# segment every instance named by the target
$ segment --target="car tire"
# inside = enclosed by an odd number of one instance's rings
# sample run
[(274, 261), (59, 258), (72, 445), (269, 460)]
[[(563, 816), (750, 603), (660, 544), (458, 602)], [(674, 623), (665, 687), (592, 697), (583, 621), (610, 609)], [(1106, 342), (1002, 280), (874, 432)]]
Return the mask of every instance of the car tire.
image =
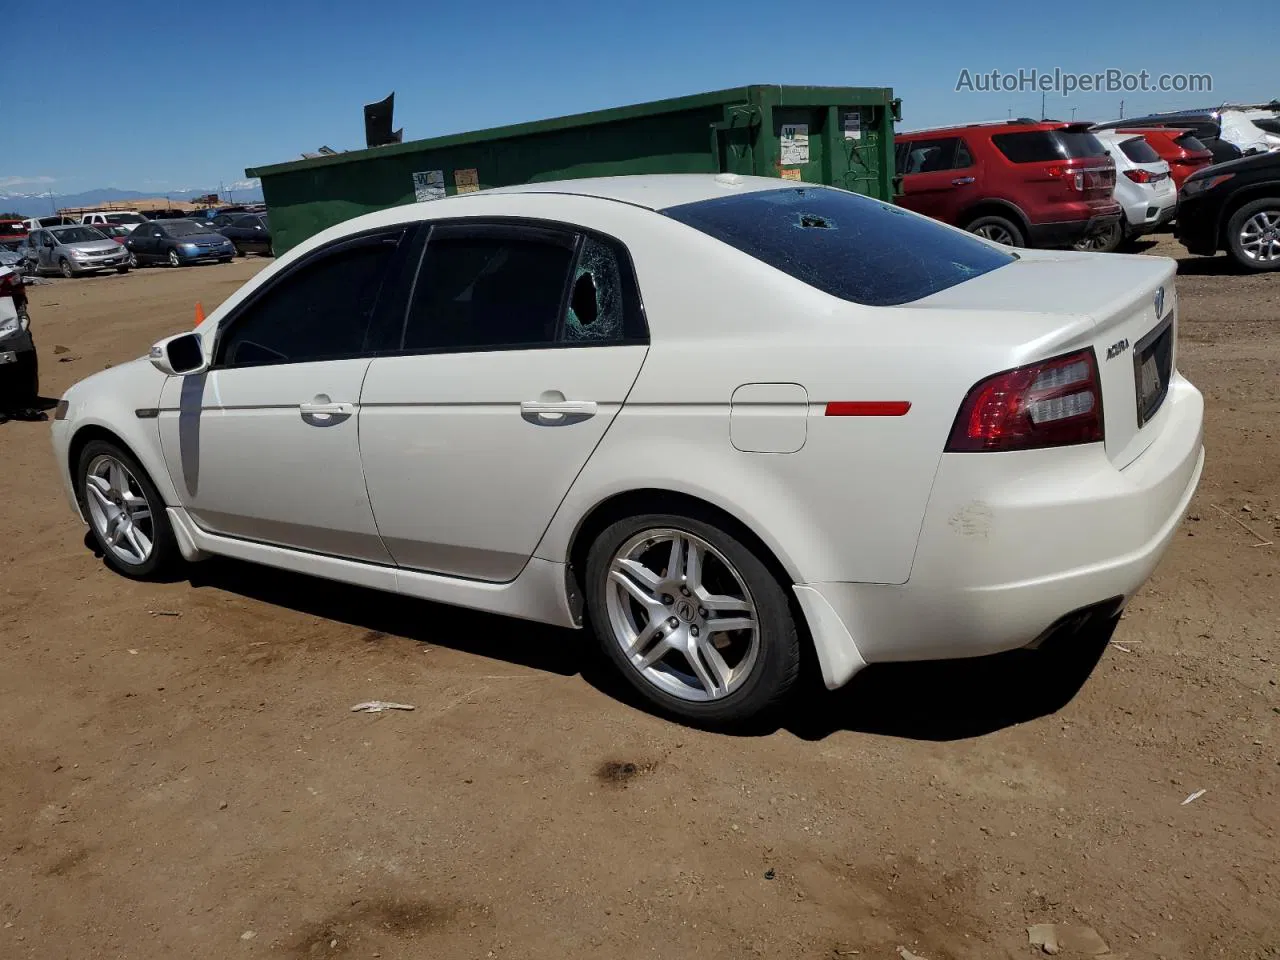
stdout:
[[(712, 523), (689, 516), (650, 514), (623, 519), (603, 530), (591, 545), (585, 565), (587, 604), (593, 629), (609, 660), (632, 687), (661, 712), (695, 724), (716, 727), (733, 726), (761, 719), (780, 707), (800, 676), (800, 645), (787, 594), (763, 560), (739, 539)], [(668, 573), (677, 537), (680, 544), (677, 574)], [(742, 624), (743, 628), (716, 631), (716, 622)], [(698, 561), (689, 566), (692, 546)]]
[(1023, 232), (1019, 226), (1006, 218), (995, 216), (981, 216), (969, 223), (965, 229), (969, 232), (973, 233), (995, 242), (1014, 247), (1024, 247), (1026, 243)]
[(59, 258), (59, 270), (62, 276), (67, 279), (72, 279), (75, 277), (75, 273), (69, 261), (65, 258)]
[(242, 258), (247, 256), (246, 251), (238, 244), (234, 244), (235, 253), (236, 257)]
[(231, 263), (234, 258), (229, 256), (227, 257), (220, 257), (218, 262), (224, 264)]
[(115, 268), (117, 274), (123, 275), (128, 273), (131, 269), (130, 265), (126, 264), (125, 265), (119, 266)]
[[(163, 501), (150, 478), (130, 452), (115, 443), (104, 440), (91, 440), (81, 452), (76, 468), (76, 489), (82, 511), (89, 524), (92, 535), (109, 566), (127, 577), (144, 580), (160, 578), (178, 564), (180, 555)], [(116, 519), (122, 514), (127, 516), (127, 523)], [(140, 509), (145, 503), (145, 517)], [(98, 490), (90, 493), (91, 484)]]
[(1248, 270), (1260, 272), (1280, 270), (1280, 197), (1265, 197), (1243, 205), (1229, 219), (1226, 229), (1227, 248), (1234, 260)]
[(1114, 252), (1121, 244), (1124, 238), (1124, 232), (1122, 227), (1119, 223), (1115, 223), (1105, 230), (1096, 232), (1076, 242), (1073, 246), (1074, 250), (1082, 252), (1094, 252), (1107, 253)]
[(136, 269), (140, 267), (140, 262), (135, 254), (130, 250), (128, 260), (128, 266), (131, 268)]
[(183, 263), (176, 250), (171, 248), (168, 252), (167, 259), (168, 264), (172, 267), (181, 267)]

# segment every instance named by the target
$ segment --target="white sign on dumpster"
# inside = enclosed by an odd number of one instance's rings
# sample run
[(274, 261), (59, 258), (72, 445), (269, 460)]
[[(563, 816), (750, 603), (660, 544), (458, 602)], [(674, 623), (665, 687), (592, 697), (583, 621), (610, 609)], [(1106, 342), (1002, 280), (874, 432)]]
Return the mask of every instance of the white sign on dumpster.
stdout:
[(781, 128), (781, 163), (783, 166), (809, 163), (809, 136), (807, 124), (783, 124)]
[(442, 199), (446, 196), (443, 170), (431, 170), (412, 173), (415, 201), (420, 202)]

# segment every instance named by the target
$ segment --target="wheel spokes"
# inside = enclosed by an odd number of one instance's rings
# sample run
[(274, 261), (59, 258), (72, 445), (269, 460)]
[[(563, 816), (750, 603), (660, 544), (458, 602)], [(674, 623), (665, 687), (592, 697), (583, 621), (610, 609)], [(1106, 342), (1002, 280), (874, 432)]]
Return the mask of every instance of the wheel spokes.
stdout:
[(708, 634), (720, 633), (741, 630), (754, 630), (756, 625), (754, 620), (748, 617), (739, 618), (724, 618), (707, 620), (706, 627)]

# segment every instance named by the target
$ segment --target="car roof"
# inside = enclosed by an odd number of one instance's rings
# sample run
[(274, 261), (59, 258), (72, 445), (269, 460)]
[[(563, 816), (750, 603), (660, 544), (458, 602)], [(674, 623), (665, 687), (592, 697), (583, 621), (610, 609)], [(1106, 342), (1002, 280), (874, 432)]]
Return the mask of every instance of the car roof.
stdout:
[(657, 174), (578, 179), (491, 188), (483, 191), (486, 195), (507, 194), (555, 193), (611, 200), (654, 210), (737, 194), (783, 189), (792, 186), (819, 186), (812, 184), (805, 185), (770, 177), (745, 176), (733, 174)]
[(981, 132), (994, 134), (1053, 131), (1074, 127), (1083, 130), (1087, 129), (1087, 124), (1053, 120), (1039, 121), (1021, 119), (1023, 120), (989, 121), (895, 132), (895, 138), (928, 136), (939, 134), (957, 133), (963, 131)]

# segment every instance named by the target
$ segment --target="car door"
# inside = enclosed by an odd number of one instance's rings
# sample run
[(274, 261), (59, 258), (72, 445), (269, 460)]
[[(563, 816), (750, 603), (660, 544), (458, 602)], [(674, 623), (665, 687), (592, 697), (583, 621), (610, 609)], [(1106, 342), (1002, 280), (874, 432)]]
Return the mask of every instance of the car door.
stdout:
[(126, 241), (126, 247), (135, 257), (139, 263), (152, 262), (156, 256), (156, 247), (160, 234), (159, 227), (153, 224), (140, 224), (129, 235)]
[(359, 454), (358, 407), (361, 387), (372, 355), (368, 334), (379, 309), (395, 309), (391, 301), (403, 295), (397, 273), (405, 227), (359, 235), (315, 251), (275, 278), (235, 310), (218, 334), (211, 371), (199, 377), (169, 378), (162, 394), (160, 432), (166, 462), (183, 505), (200, 527), (217, 534), (355, 560), (387, 564), (392, 562), (378, 535), (365, 487)]
[(903, 194), (897, 201), (899, 205), (947, 223), (956, 223), (960, 212), (976, 197), (975, 186), (977, 175), (969, 150), (959, 136), (910, 140), (897, 146), (902, 159)]
[(629, 257), (617, 241), (562, 227), (457, 221), (432, 227), (403, 327), (393, 335), (393, 353), (373, 360), (361, 396), (360, 437), (366, 484), (382, 539), (400, 567), (486, 581), (511, 581), (521, 572), (570, 486), (615, 417), (637, 377), (647, 351), (648, 338)]

